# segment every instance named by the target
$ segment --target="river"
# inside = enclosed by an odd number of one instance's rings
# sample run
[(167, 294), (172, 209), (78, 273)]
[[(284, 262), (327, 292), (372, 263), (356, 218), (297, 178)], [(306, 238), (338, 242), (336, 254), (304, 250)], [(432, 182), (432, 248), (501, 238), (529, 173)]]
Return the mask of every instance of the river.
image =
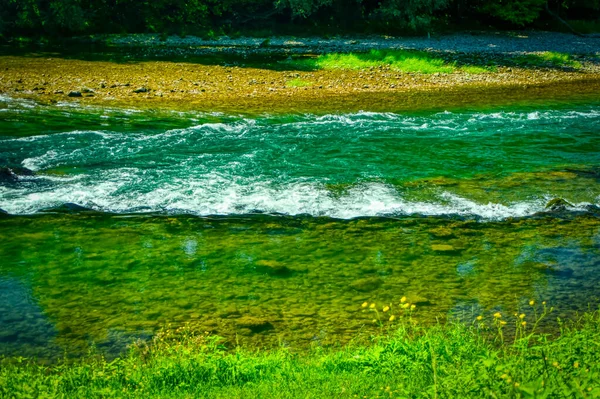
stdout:
[(244, 345), (301, 347), (342, 343), (392, 325), (382, 311), (375, 317), (360, 306), (364, 302), (397, 307), (402, 296), (418, 306), (412, 317), (427, 324), (446, 318), (471, 321), (478, 315), (500, 311), (510, 313), (525, 308), (530, 300), (546, 301), (556, 308), (555, 316), (568, 318), (599, 303), (600, 287), (600, 102), (592, 100), (554, 102), (402, 112), (301, 113), (248, 115), (227, 113), (159, 111), (80, 106), (66, 102), (48, 106), (0, 96), (0, 207), (6, 214), (0, 214), (0, 354), (48, 357), (84, 354), (91, 346), (110, 354), (120, 354), (131, 341), (151, 337), (158, 329), (188, 324)]

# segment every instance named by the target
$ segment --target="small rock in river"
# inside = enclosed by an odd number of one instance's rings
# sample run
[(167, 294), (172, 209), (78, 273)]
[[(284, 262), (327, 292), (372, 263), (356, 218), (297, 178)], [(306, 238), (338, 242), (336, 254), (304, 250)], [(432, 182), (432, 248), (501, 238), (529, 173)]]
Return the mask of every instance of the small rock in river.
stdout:
[(245, 328), (249, 329), (253, 332), (256, 333), (268, 330), (273, 329), (273, 326), (268, 320), (261, 318), (249, 316), (245, 316), (236, 320), (236, 325), (241, 328)]
[(72, 91), (68, 93), (68, 97), (82, 97), (82, 93), (78, 91)]
[(258, 272), (276, 276), (283, 276), (288, 275), (293, 271), (285, 265), (279, 262), (272, 260), (260, 260), (256, 262), (256, 269)]
[(364, 292), (372, 291), (380, 287), (384, 283), (381, 279), (377, 277), (369, 277), (357, 280), (356, 280), (350, 284), (352, 288), (359, 291)]
[(13, 182), (18, 181), (20, 176), (33, 176), (34, 172), (26, 168), (18, 167), (0, 167), (0, 181)]
[(146, 93), (150, 90), (148, 88), (144, 87), (140, 87), (138, 88), (132, 92), (136, 93)]
[(418, 306), (428, 306), (432, 305), (432, 302), (427, 298), (418, 295), (412, 294), (407, 294), (406, 296), (409, 303), (414, 304)]
[(447, 244), (435, 244), (431, 245), (431, 247), (432, 250), (438, 252), (454, 252), (455, 250), (456, 249), (452, 246)]
[(547, 203), (545, 209), (549, 211), (563, 211), (567, 209), (568, 207), (572, 207), (573, 205), (561, 198), (554, 198)]

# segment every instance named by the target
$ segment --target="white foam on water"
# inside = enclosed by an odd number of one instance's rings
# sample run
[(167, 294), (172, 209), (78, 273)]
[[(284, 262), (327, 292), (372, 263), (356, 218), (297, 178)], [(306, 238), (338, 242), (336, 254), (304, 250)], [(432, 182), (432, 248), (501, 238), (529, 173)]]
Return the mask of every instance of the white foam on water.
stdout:
[[(334, 195), (321, 184), (300, 181), (281, 185), (268, 181), (256, 181), (252, 183), (241, 177), (232, 179), (218, 174), (211, 174), (201, 179), (189, 180), (179, 179), (148, 190), (130, 188), (144, 182), (137, 169), (127, 171), (122, 170), (118, 178), (91, 184), (81, 181), (55, 186), (45, 191), (29, 192), (22, 188), (12, 189), (5, 187), (0, 190), (0, 207), (11, 214), (28, 214), (67, 203), (72, 203), (100, 211), (122, 213), (151, 212), (188, 213), (205, 216), (262, 213), (275, 214), (323, 216), (342, 219), (349, 219), (359, 217), (417, 215), (439, 216), (452, 215), (480, 218), (484, 220), (500, 220), (513, 217), (524, 217), (543, 211), (550, 196), (533, 200), (506, 204), (491, 203), (484, 204), (444, 191), (437, 201), (408, 201), (392, 186), (374, 182), (357, 185), (338, 195)], [(587, 203), (574, 204), (573, 210), (584, 210)]]
[[(367, 135), (376, 130), (396, 129), (408, 131), (410, 135), (435, 133), (450, 138), (449, 130), (459, 134), (486, 134), (504, 129), (513, 129), (524, 124), (572, 118), (600, 118), (600, 110), (590, 109), (582, 111), (559, 111), (464, 113), (441, 112), (432, 116), (409, 116), (391, 113), (360, 112), (352, 114), (293, 117), (290, 122), (273, 124), (268, 117), (260, 119), (233, 118), (230, 122), (208, 122), (181, 129), (173, 129), (153, 134), (85, 130), (0, 140), (0, 146), (4, 142), (17, 142), (16, 147), (32, 147), (21, 165), (40, 174), (32, 179), (50, 184), (35, 186), (0, 186), (0, 208), (14, 214), (26, 214), (68, 203), (72, 203), (102, 211), (123, 213), (149, 211), (211, 215), (245, 214), (258, 212), (294, 215), (306, 214), (344, 219), (367, 216), (426, 215), (438, 216), (445, 215), (475, 216), (485, 220), (500, 220), (511, 217), (525, 217), (544, 210), (545, 205), (553, 196), (512, 203), (481, 203), (444, 191), (433, 201), (411, 201), (392, 186), (376, 182), (357, 184), (337, 196), (316, 180), (295, 178), (274, 180), (263, 176), (240, 177), (245, 166), (250, 167), (262, 143), (256, 142), (235, 160), (220, 157), (227, 149), (215, 153), (183, 152), (194, 148), (185, 144), (188, 139), (208, 140), (237, 139), (249, 137), (262, 141), (272, 134), (273, 139), (295, 137), (311, 138), (317, 135), (328, 135), (333, 139), (346, 135)], [(85, 168), (87, 161), (96, 166), (110, 161), (110, 169), (100, 170), (101, 166), (91, 168), (90, 174), (65, 177), (43, 175), (43, 169), (61, 166)], [(149, 155), (144, 164), (149, 170), (122, 167), (131, 164), (130, 155), (143, 151)], [(483, 120), (499, 129), (486, 129), (481, 133), (468, 127), (470, 122)], [(162, 178), (161, 173), (167, 174), (184, 165), (189, 178)], [(159, 151), (175, 147), (172, 158)], [(164, 164), (163, 170), (151, 169), (154, 161)], [(310, 129), (325, 124), (332, 127), (318, 131)], [(573, 210), (583, 210), (587, 203), (574, 205)], [(11, 102), (11, 98), (0, 96), (0, 101)], [(518, 122), (509, 127), (504, 127), (511, 121)], [(342, 132), (330, 135), (327, 130)], [(177, 159), (182, 153), (187, 159)]]

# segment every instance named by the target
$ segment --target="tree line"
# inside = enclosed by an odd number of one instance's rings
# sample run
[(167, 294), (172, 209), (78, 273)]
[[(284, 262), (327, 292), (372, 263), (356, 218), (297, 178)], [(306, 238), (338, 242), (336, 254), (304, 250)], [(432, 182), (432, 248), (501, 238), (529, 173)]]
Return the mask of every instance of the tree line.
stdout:
[(317, 33), (321, 32), (388, 33), (423, 33), (443, 27), (476, 25), (512, 28), (526, 27), (544, 19), (598, 19), (600, 14), (600, 0), (0, 0), (0, 34), (6, 37), (21, 35), (63, 36), (102, 33), (132, 33), (153, 32), (167, 34), (226, 34), (237, 31), (264, 30), (274, 33), (286, 33), (295, 28), (302, 32)]

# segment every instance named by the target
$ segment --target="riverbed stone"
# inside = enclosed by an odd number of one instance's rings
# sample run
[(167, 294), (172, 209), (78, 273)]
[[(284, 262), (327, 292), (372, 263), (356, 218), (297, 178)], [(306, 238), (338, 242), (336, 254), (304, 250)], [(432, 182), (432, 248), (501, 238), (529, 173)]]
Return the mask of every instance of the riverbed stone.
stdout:
[(439, 226), (441, 227), (434, 228), (430, 230), (430, 232), (434, 237), (444, 239), (448, 239), (455, 238), (455, 235), (452, 229), (448, 227), (443, 226)]
[(18, 181), (20, 176), (32, 176), (36, 174), (33, 171), (26, 168), (20, 167), (8, 167), (4, 166), (0, 168), (0, 181), (9, 182), (13, 182)]
[(383, 280), (378, 277), (366, 277), (368, 278), (359, 279), (354, 281), (350, 283), (350, 287), (358, 291), (367, 292), (375, 290), (383, 284)]
[(220, 318), (238, 318), (242, 315), (241, 314), (237, 308), (234, 305), (230, 306), (217, 313)]
[(412, 294), (410, 293), (406, 295), (408, 302), (417, 306), (430, 306), (433, 304), (431, 300), (426, 297), (416, 294)]
[(569, 207), (574, 206), (567, 201), (561, 198), (554, 198), (547, 203), (545, 209), (549, 211), (563, 211), (567, 209)]
[(253, 333), (257, 333), (272, 329), (274, 328), (271, 322), (264, 318), (249, 316), (244, 316), (236, 320), (236, 326), (243, 329), (250, 329)]
[(456, 250), (452, 245), (444, 244), (433, 244), (432, 246), (431, 244), (431, 249), (436, 252), (447, 253), (455, 252)]
[(82, 93), (79, 91), (72, 91), (67, 94), (68, 98), (69, 97), (75, 98), (82, 97)]
[(274, 276), (286, 276), (291, 274), (292, 270), (282, 263), (277, 261), (271, 260), (260, 260), (256, 262), (256, 269), (258, 272), (268, 274)]

